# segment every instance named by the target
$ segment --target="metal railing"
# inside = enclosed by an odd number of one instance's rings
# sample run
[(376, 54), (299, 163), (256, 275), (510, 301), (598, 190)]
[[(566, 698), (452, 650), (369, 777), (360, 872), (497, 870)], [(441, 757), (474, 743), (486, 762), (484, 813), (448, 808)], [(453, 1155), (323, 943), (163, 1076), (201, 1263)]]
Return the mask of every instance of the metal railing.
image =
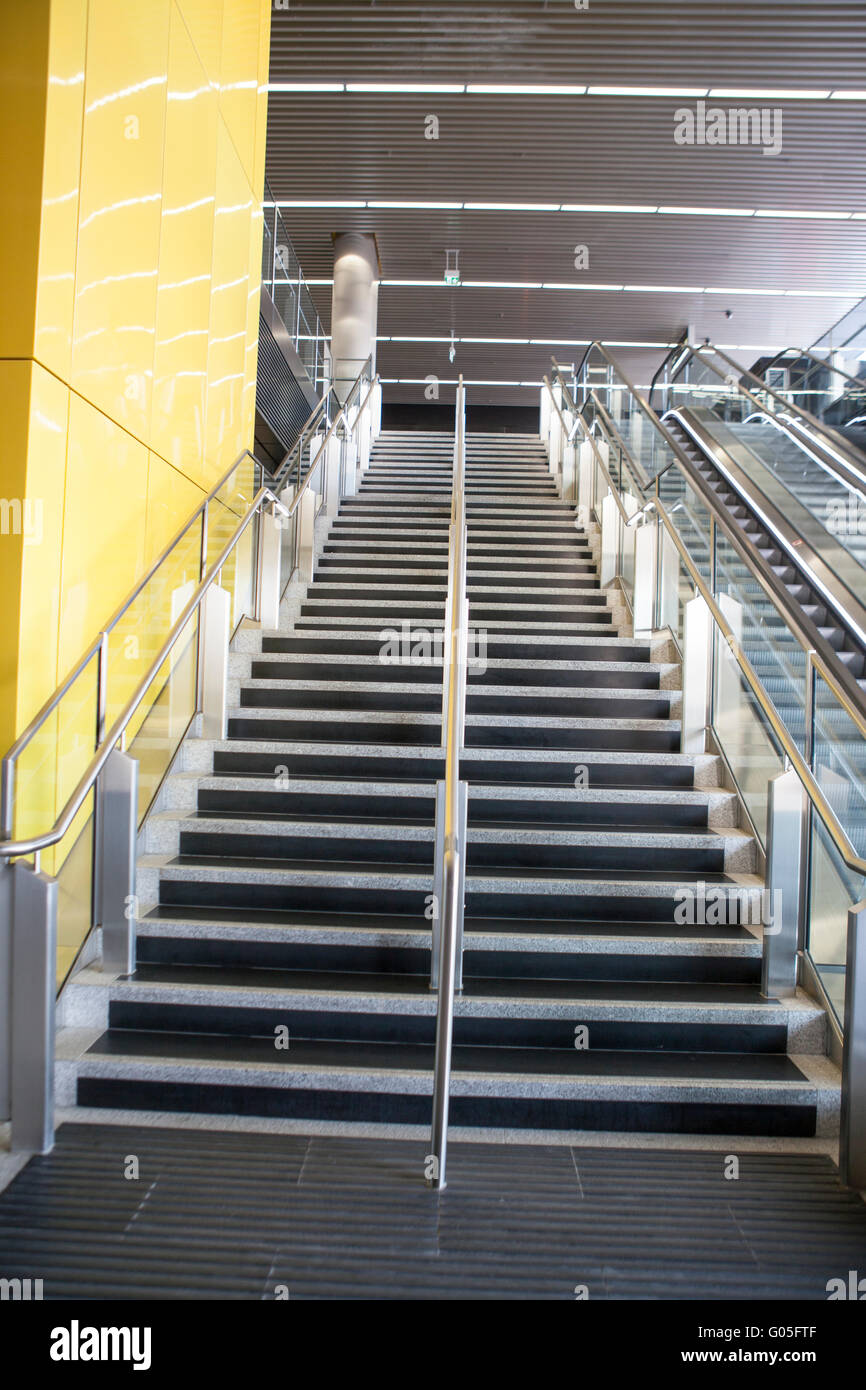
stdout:
[[(818, 460), (826, 470), (834, 474), (843, 485), (866, 496), (866, 474), (861, 453), (835, 429), (777, 391), (749, 369), (745, 369), (724, 351), (708, 343), (697, 347), (684, 342), (681, 353), (675, 353), (673, 365), (664, 382), (657, 387), (662, 391), (675, 391), (677, 377), (687, 372), (693, 362), (710, 373), (729, 394), (734, 390), (759, 415), (773, 422), (800, 446), (817, 450), (820, 455)], [(725, 366), (721, 368), (711, 359), (716, 356)], [(744, 384), (746, 378), (755, 385), (753, 390)], [(683, 387), (696, 388), (685, 378)], [(662, 413), (669, 408), (666, 403), (660, 408)], [(652, 384), (656, 388), (658, 372)]]
[(271, 189), (266, 182), (263, 207), (262, 286), (277, 310), (311, 383), (317, 391), (329, 386), (331, 365), (328, 337), (311, 296), (297, 256)]
[[(304, 425), (298, 438), (285, 456), (273, 475), (273, 486), (276, 491), (299, 484), (303, 471), (304, 451), (319, 437), (321, 441), (318, 452), (311, 462), (306, 477), (310, 476), (325, 446), (342, 425), (342, 439), (351, 433), (353, 417), (351, 413), (359, 403), (361, 413), (367, 404), (369, 393), (378, 382), (378, 377), (373, 374), (372, 354), (363, 364), (345, 400), (341, 403), (333, 389), (329, 390), (316, 405)], [(361, 400), (366, 387), (367, 395)]]
[[(0, 961), (0, 993), (9, 992), (9, 1010), (0, 996), (0, 1016), (12, 1012), (11, 1056), (5, 1057), (5, 1038), (0, 1038), (0, 1114), (11, 1108), (13, 1148), (44, 1151), (53, 1143), (53, 1070), (58, 880), (40, 871), (39, 855), (64, 840), (93, 792), (94, 803), (91, 874), (93, 889), (89, 930), (102, 926), (102, 967), (127, 973), (135, 966), (136, 853), (138, 829), (138, 763), (126, 747), (129, 728), (184, 633), (197, 624), (194, 716), (201, 715), (204, 736), (223, 738), (226, 724), (228, 649), (232, 631), (228, 590), (221, 588), (222, 574), (252, 526), (258, 527), (249, 612), (242, 613), (273, 629), (278, 626), (284, 534), (292, 526), (294, 553), (288, 569), (303, 549), (312, 558), (314, 516), (301, 517), (303, 502), (318, 477), (325, 495), (336, 496), (353, 489), (357, 471), (365, 466), (378, 426), (378, 378), (374, 378), (358, 410), (343, 405), (292, 497), (263, 481), (251, 497), (233, 497), (229, 512), (236, 525), (215, 558), (208, 564), (209, 521), (218, 495), (247, 459), (252, 463), (254, 480), (262, 466), (245, 450), (147, 572), (2, 760), (2, 837), (0, 841), (0, 943), (8, 931), (12, 950), (12, 976), (6, 981)], [(17, 767), (24, 755), (96, 659), (94, 752), (49, 829), (14, 839)], [(157, 652), (107, 730), (109, 638), (151, 582), (165, 570), (198, 525), (198, 582), (162, 639)], [(338, 427), (354, 452), (328, 453), (328, 445)], [(192, 724), (191, 717), (177, 739), (175, 753)]]
[[(814, 820), (820, 824), (844, 867), (859, 879), (866, 879), (866, 859), (857, 850), (806, 758), (813, 755), (817, 681), (821, 679), (840, 713), (866, 742), (866, 718), (822, 657), (809, 643), (792, 607), (784, 604), (765, 576), (766, 567), (748, 536), (725, 518), (708, 489), (700, 494), (700, 502), (711, 513), (708, 583), (659, 493), (660, 478), (671, 466), (678, 466), (691, 486), (696, 472), (687, 456), (620, 371), (614, 359), (602, 349), (618, 378), (670, 446), (672, 459), (638, 494), (639, 507), (628, 513), (608, 458), (612, 447), (625, 451), (634, 480), (642, 471), (617, 431), (600, 443), (586, 417), (589, 406), (599, 406), (597, 420), (611, 420), (592, 388), (578, 411), (562, 375), (556, 376), (564, 411), (547, 376), (542, 389), (548, 441), (558, 434), (550, 455), (559, 458), (563, 493), (602, 524), (602, 552), (617, 555), (615, 578), (623, 581), (624, 534), (631, 532), (633, 568), (630, 599), (637, 632), (669, 628), (678, 648), (681, 644), (670, 617), (683, 607), (683, 751), (704, 751), (707, 730), (712, 734), (739, 789), (716, 724), (716, 658), (721, 651), (728, 651), (767, 729), (783, 770), (768, 786), (767, 883), (783, 892), (783, 919), (774, 933), (764, 931), (762, 981), (765, 993), (790, 994), (797, 986), (798, 964), (806, 953), (810, 917), (808, 848)], [(715, 598), (717, 535), (725, 536), (804, 650), (805, 668), (804, 705), (812, 730), (805, 758), (749, 659), (741, 638)], [(843, 1075), (840, 1163), (843, 1180), (856, 1187), (866, 1186), (866, 901), (849, 906), (844, 1026), (839, 1041)], [(589, 455), (588, 469), (566, 456), (576, 436)], [(694, 598), (681, 602), (680, 566)], [(604, 515), (599, 494), (604, 488), (616, 506)], [(813, 970), (806, 977), (820, 995), (825, 993)], [(832, 1008), (824, 995), (832, 1027)], [(752, 821), (742, 792), (740, 801)]]
[(462, 987), (462, 970), (467, 818), (467, 783), (460, 781), (460, 758), (464, 740), (468, 646), (467, 537), (465, 494), (465, 392), (462, 375), (457, 386), (447, 598), (444, 624), (442, 745), (445, 756), (445, 778), (437, 784), (431, 967), (431, 988), (438, 988), (431, 1145), (434, 1162), (431, 1185), (442, 1190), (446, 1184), (447, 1136), (453, 1040), (454, 996)]

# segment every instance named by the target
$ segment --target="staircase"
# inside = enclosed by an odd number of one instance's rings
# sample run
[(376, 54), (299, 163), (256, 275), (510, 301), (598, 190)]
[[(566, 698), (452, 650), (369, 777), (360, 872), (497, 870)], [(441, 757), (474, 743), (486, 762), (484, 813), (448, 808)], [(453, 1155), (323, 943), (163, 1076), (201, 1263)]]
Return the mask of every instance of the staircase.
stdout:
[[(700, 904), (713, 888), (757, 887), (755, 843), (742, 830), (717, 757), (680, 754), (678, 671), (667, 644), (632, 638), (616, 594), (599, 589), (594, 538), (576, 528), (574, 509), (560, 501), (538, 437), (473, 434), (467, 437), (470, 625), (486, 634), (485, 658), (470, 669), (463, 776), (470, 785), (464, 992), (456, 1001), (451, 1121), (455, 1127), (809, 1136), (831, 1123), (838, 1079), (824, 1056), (824, 1013), (804, 995), (782, 1002), (760, 996), (760, 927), (701, 921)], [(383, 433), (356, 496), (345, 498), (328, 532), (308, 593), (277, 634), (244, 629), (232, 662), (236, 690), (225, 742), (189, 738), (149, 825), (139, 871), (138, 970), (115, 981), (88, 969), (76, 976), (68, 1021), (104, 1020), (73, 1067), (80, 1107), (428, 1126), (431, 1113), (435, 999), (429, 987), (434, 781), (441, 776), (441, 656), (431, 639), (442, 629), (453, 440), (451, 434)], [(698, 921), (681, 922), (684, 887), (697, 893)]]

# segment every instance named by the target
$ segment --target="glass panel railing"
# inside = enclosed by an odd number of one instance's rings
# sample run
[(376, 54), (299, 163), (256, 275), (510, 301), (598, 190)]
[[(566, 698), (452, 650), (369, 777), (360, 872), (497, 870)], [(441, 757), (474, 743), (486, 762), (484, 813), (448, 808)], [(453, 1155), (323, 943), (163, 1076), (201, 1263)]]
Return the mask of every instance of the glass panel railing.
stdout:
[(716, 570), (714, 596), (764, 688), (801, 753), (806, 748), (806, 651), (758, 580), (723, 533), (716, 531)]
[(833, 428), (844, 428), (866, 413), (866, 379), (857, 377), (858, 362), (845, 359), (840, 353), (819, 356), (793, 349), (776, 357), (762, 369), (755, 368), (777, 395), (808, 412), (823, 423)]
[(858, 854), (866, 858), (866, 743), (862, 729), (841, 704), (836, 695), (817, 670), (815, 674), (813, 768), (817, 782)]
[(263, 240), (263, 286), (270, 297), (300, 358), (311, 384), (318, 390), (325, 376), (326, 354), (325, 332), (279, 209), (266, 184), (264, 214), (265, 230)]
[[(693, 422), (718, 448), (721, 461), (730, 460), (789, 523), (795, 536), (806, 542), (846, 592), (861, 601), (866, 593), (866, 466), (860, 471), (852, 460), (826, 454), (827, 444), (817, 433), (806, 434), (804, 422), (787, 413), (784, 400), (731, 370), (726, 360), (708, 348), (688, 358), (675, 380), (656, 386), (655, 398), (663, 416), (673, 408), (693, 411)], [(753, 399), (739, 388), (741, 380)]]
[(578, 396), (577, 405), (581, 406), (592, 393), (596, 396), (633, 462), (636, 483), (643, 487), (671, 461), (673, 454), (658, 429), (652, 412), (643, 408), (616, 364), (597, 348), (592, 347), (584, 360), (577, 388)]
[(844, 863), (827, 832), (814, 816), (810, 839), (810, 864), (806, 948), (841, 1028), (844, 1022), (846, 983), (847, 916), (849, 909), (866, 899), (866, 878), (851, 872)]
[(754, 693), (748, 684), (728, 643), (716, 627), (714, 641), (713, 728), (762, 846), (766, 849), (767, 842), (769, 781), (784, 770), (784, 761)]

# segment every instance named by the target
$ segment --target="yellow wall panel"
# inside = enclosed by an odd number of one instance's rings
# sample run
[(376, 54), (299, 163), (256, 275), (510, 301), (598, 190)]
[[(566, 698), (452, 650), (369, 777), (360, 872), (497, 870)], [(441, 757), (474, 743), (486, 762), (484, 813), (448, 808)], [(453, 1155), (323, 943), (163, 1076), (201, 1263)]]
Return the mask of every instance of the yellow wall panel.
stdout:
[[(139, 581), (143, 573), (253, 437), (270, 0), (0, 0), (0, 137), (5, 157), (0, 199), (0, 400), (5, 442), (0, 461), (0, 588), (8, 607), (0, 632), (0, 751), (6, 749)], [(37, 834), (51, 823), (92, 755), (96, 729), (96, 663), (94, 659), (21, 761), (17, 830)], [(109, 665), (109, 718), (136, 686), (197, 574), (199, 538), (195, 527), (170, 564), (151, 582), (112, 638)], [(165, 688), (156, 681), (139, 711), (143, 798), (154, 789), (189, 719), (194, 689), (194, 643), (174, 658), (178, 673)], [(61, 968), (68, 966), (90, 924), (86, 885), (90, 854), (85, 809), (56, 854), (45, 855), (44, 866), (73, 876), (63, 889)], [(213, 510), (212, 545), (223, 545), (252, 494), (252, 481), (243, 468)], [(249, 604), (252, 532), (240, 557), (226, 568), (238, 618)]]
[(27, 497), (29, 516), (25, 531), (21, 564), (20, 632), (18, 655), (20, 673), (17, 696), (19, 729), (53, 693), (58, 683), (56, 634), (59, 628), (62, 542), (69, 397), (68, 387), (38, 364), (32, 367), (29, 434), (27, 446)]
[(219, 126), (208, 369), (206, 452), (207, 475), (211, 486), (244, 448), (242, 407), (246, 348), (250, 228), (253, 197), (231, 140), (221, 121)]
[(247, 314), (242, 412), (242, 446), (252, 449), (254, 442), (255, 407), (260, 311), (260, 292), (259, 279), (262, 259), (263, 213), (260, 205), (254, 205), (250, 221), (250, 246), (249, 279), (247, 293)]
[(79, 203), (79, 192), (87, 27), (87, 0), (68, 0), (51, 6), (48, 82), (34, 356), (67, 382), (70, 375)]
[(70, 668), (131, 589), (144, 568), (148, 457), (147, 448), (74, 393), (70, 403), (65, 512), (62, 564), (62, 602), (59, 657), (61, 674)]
[(7, 1), (0, 11), (0, 145), (3, 153), (3, 176), (0, 196), (0, 358), (32, 357), (35, 320), (41, 197), (45, 133), (45, 116), (49, 39), (49, 0), (31, 0), (27, 5)]
[(151, 446), (178, 468), (195, 480), (204, 476), (205, 420), (217, 147), (218, 96), (211, 86), (176, 6), (171, 17), (161, 235), (158, 287)]
[(204, 492), (181, 475), (156, 454), (151, 452), (149, 460), (146, 535), (146, 562), (149, 566), (169, 543), (204, 500)]
[[(223, 0), (177, 0), (177, 5), (197, 51), (199, 57), (215, 90), (219, 88), (220, 76), (223, 15)], [(253, 6), (261, 8), (262, 3), (267, 4), (269, 0), (252, 0)]]
[(253, 191), (259, 193), (264, 187), (267, 128), (267, 106), (268, 100), (267, 85), (269, 76), (270, 40), (272, 13), (270, 5), (266, 2), (261, 8), (259, 34), (258, 78), (256, 120), (256, 139), (253, 175)]
[(23, 553), (23, 506), (26, 490), (27, 451), (32, 363), (25, 361), (0, 361), (0, 418), (3, 422), (4, 445), (0, 466), (0, 588), (6, 609), (0, 629), (0, 740), (5, 751), (16, 735), (21, 572)]
[(248, 183), (252, 186), (255, 168), (258, 101), (259, 30), (261, 6), (252, 5), (246, 0), (223, 0), (223, 16), (220, 85), (220, 110), (228, 128)]
[(118, 5), (115, 0), (89, 0), (89, 12), (83, 152), (75, 307), (72, 386), (144, 442), (148, 440), (154, 351), (168, 51), (169, 0), (150, 0), (144, 5)]

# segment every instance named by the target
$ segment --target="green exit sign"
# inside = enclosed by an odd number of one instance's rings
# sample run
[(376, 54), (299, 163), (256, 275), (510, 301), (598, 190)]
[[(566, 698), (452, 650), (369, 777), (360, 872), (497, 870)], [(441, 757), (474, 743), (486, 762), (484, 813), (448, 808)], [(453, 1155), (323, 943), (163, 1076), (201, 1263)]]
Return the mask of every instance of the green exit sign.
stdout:
[(449, 285), (459, 285), (461, 282), (461, 277), (459, 271), (446, 271), (445, 278), (445, 283)]

